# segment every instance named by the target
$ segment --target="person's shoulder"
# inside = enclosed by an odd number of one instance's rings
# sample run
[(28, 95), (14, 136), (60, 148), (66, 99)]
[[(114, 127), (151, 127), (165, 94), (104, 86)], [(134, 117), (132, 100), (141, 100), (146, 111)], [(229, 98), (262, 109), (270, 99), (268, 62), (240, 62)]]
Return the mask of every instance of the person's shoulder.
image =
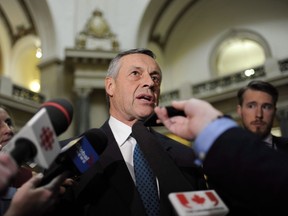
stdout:
[(272, 135), (273, 139), (286, 140), (288, 140), (288, 137), (284, 136), (280, 136)]
[(288, 146), (288, 137), (280, 136), (278, 136), (272, 135), (273, 142), (278, 143), (287, 144)]

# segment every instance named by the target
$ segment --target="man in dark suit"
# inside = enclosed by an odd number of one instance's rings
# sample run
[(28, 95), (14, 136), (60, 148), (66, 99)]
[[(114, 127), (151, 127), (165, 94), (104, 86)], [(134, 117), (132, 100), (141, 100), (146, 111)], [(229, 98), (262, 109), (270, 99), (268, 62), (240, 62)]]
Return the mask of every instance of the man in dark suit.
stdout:
[[(160, 86), (162, 78), (162, 72), (156, 61), (152, 51), (145, 49), (133, 49), (118, 54), (111, 62), (109, 67), (107, 76), (105, 80), (105, 87), (109, 105), (110, 118), (104, 124), (101, 128), (106, 134), (108, 139), (107, 146), (101, 155), (99, 160), (94, 166), (81, 176), (77, 187), (72, 188), (64, 197), (56, 208), (59, 215), (68, 213), (83, 215), (112, 216), (116, 215), (135, 216), (148, 215), (139, 192), (134, 170), (133, 153), (136, 142), (142, 145), (144, 155), (147, 159), (155, 176), (153, 180), (157, 182), (158, 198), (160, 201), (160, 212), (155, 214), (164, 216), (175, 215), (175, 212), (168, 199), (168, 194), (172, 192), (181, 191), (188, 191), (206, 189), (205, 179), (201, 167), (194, 164), (195, 155), (192, 149), (169, 138), (158, 133), (151, 128), (147, 129), (141, 122), (151, 115), (158, 103), (160, 92)], [(142, 141), (147, 139), (150, 142)], [(148, 152), (144, 152), (145, 147)], [(84, 208), (85, 213), (81, 210)], [(137, 127), (132, 128), (136, 124)]]
[[(204, 101), (196, 99), (191, 99), (186, 101), (173, 102), (172, 105), (176, 109), (185, 111), (186, 117), (180, 116), (168, 117), (165, 107), (156, 107), (155, 111), (160, 121), (173, 133), (185, 139), (194, 140), (193, 148), (198, 156), (197, 162), (203, 165), (205, 173), (212, 182), (216, 190), (223, 199), (232, 213), (244, 215), (288, 215), (288, 210), (287, 206), (288, 198), (288, 158), (286, 152), (273, 150), (264, 145), (258, 136), (238, 126), (236, 122), (231, 119), (226, 117), (208, 103)], [(237, 212), (236, 200), (241, 204), (241, 212)], [(234, 211), (236, 206), (236, 212)]]
[(248, 85), (240, 89), (237, 94), (238, 102), (237, 108), (237, 112), (241, 119), (242, 124), (245, 129), (260, 136), (267, 145), (272, 148), (288, 152), (288, 138), (284, 137), (278, 137), (271, 134), (271, 131), (276, 113), (277, 109), (276, 104), (277, 106), (278, 96), (279, 94), (277, 89), (272, 85), (270, 83), (258, 80), (254, 80), (250, 82), (249, 81)]

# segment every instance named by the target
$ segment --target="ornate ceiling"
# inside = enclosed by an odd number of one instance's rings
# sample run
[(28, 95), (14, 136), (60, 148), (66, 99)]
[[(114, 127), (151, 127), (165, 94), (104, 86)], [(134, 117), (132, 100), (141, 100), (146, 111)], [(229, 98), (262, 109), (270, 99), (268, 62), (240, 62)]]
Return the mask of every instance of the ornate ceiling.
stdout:
[(36, 34), (36, 31), (34, 23), (32, 18), (27, 7), (27, 4), (22, 0), (1, 0), (0, 3), (0, 17), (5, 26), (13, 44), (20, 38), (28, 34)]
[[(172, 32), (179, 22), (190, 10), (199, 0), (158, 0), (156, 1), (151, 1), (147, 9), (143, 18), (144, 22), (149, 22), (149, 32), (148, 36), (145, 40), (151, 41), (158, 44), (160, 47), (164, 48)], [(2, 21), (5, 25), (10, 37), (13, 44), (21, 37), (29, 34), (33, 34), (37, 35), (37, 30), (35, 24), (31, 15), (29, 11), (28, 5), (25, 0), (0, 0), (0, 17)]]
[[(155, 10), (154, 15), (152, 22), (153, 23), (151, 27), (148, 40), (158, 44), (161, 48), (165, 48), (170, 36), (174, 29), (181, 20), (191, 9), (199, 0), (159, 0), (155, 1), (151, 1), (149, 8), (147, 10), (146, 15), (151, 12)], [(151, 8), (154, 7), (154, 9)]]

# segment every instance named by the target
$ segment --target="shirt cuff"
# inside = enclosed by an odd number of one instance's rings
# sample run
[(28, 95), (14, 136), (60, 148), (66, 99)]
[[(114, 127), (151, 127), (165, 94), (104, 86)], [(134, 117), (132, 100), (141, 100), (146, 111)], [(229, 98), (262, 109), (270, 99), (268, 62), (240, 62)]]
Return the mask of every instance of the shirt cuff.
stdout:
[(207, 153), (211, 147), (214, 142), (215, 142), (217, 138), (227, 130), (233, 127), (238, 127), (238, 125), (235, 121), (230, 118), (224, 116), (219, 118), (218, 118), (210, 123), (197, 137), (193, 145), (193, 148), (198, 157), (195, 162), (196, 164), (201, 165)]

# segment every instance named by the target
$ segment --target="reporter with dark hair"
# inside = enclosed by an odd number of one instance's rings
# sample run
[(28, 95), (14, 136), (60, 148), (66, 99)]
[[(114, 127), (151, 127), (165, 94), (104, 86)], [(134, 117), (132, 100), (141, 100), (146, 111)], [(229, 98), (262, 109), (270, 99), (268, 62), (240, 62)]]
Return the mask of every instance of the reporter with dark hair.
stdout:
[(265, 141), (265, 144), (273, 149), (288, 152), (288, 137), (281, 137), (273, 135), (271, 132), (276, 114), (277, 108), (277, 103), (279, 94), (277, 89), (273, 85), (268, 82), (263, 81), (259, 80), (253, 80), (239, 90), (237, 94), (238, 102), (237, 108), (237, 112), (241, 120), (242, 126), (247, 130), (260, 136), (263, 141)]
[(234, 205), (236, 201), (244, 205), (248, 212), (242, 212), (242, 215), (288, 215), (287, 205), (288, 199), (287, 195), (288, 191), (288, 160), (287, 153), (272, 150), (264, 145), (258, 136), (243, 129), (237, 125), (235, 121), (226, 117), (209, 103), (198, 99), (192, 99), (185, 101), (173, 102), (172, 107), (185, 111), (186, 117), (178, 116), (168, 118), (166, 108), (155, 107), (155, 111), (160, 121), (173, 133), (179, 136), (190, 140), (195, 139), (193, 147), (198, 156), (197, 162), (203, 165), (204, 171), (210, 181), (213, 182), (213, 186), (231, 210), (229, 203), (233, 200)]

